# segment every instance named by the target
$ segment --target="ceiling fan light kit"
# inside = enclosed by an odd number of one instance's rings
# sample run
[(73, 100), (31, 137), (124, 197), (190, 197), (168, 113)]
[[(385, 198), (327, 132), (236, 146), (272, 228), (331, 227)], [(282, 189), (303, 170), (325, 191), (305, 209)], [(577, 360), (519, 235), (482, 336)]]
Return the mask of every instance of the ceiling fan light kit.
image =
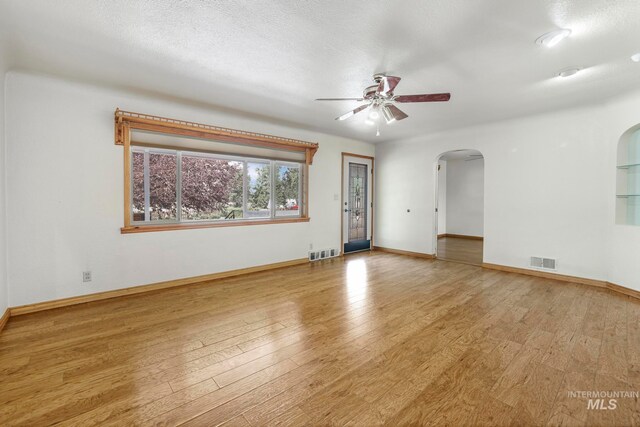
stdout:
[[(340, 121), (348, 119), (366, 108), (371, 109), (365, 123), (371, 125), (375, 124), (382, 114), (387, 125), (402, 120), (409, 116), (394, 104), (397, 103), (448, 102), (451, 96), (450, 93), (425, 94), (409, 95), (395, 95), (394, 90), (402, 78), (379, 73), (372, 76), (376, 84), (369, 86), (364, 89), (362, 98), (320, 98), (315, 101), (363, 101), (366, 103), (336, 118)], [(379, 127), (376, 134), (379, 135)]]
[(387, 124), (390, 124), (396, 120), (391, 111), (389, 107), (389, 106), (386, 105), (382, 107), (382, 109), (384, 118)]

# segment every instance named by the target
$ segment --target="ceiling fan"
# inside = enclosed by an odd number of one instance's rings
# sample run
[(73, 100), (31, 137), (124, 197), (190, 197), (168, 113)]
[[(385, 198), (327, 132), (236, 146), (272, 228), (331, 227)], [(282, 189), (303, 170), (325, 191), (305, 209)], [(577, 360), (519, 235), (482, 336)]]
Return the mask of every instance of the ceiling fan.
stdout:
[(370, 108), (369, 116), (365, 122), (369, 124), (375, 124), (375, 120), (379, 118), (381, 112), (387, 124), (407, 118), (409, 116), (398, 108), (394, 103), (435, 102), (445, 102), (450, 100), (450, 93), (425, 94), (409, 95), (395, 95), (394, 90), (402, 78), (378, 73), (372, 77), (377, 84), (366, 87), (361, 98), (320, 98), (315, 101), (364, 101), (364, 104), (336, 118), (341, 121), (351, 117), (365, 109)]

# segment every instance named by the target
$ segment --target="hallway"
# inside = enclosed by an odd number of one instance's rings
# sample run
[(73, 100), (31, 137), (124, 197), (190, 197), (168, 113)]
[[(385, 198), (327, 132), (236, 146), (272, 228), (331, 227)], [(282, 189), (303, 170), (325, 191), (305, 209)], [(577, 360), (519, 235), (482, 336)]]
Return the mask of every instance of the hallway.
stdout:
[(438, 238), (437, 258), (443, 260), (460, 262), (479, 266), (482, 265), (483, 257), (483, 240), (478, 240), (466, 238), (446, 237)]

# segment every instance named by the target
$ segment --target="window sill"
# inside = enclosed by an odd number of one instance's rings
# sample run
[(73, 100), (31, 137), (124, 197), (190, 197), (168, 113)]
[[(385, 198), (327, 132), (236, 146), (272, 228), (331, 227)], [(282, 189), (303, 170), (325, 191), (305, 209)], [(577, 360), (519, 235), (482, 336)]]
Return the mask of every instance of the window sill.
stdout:
[(309, 222), (311, 218), (305, 217), (299, 217), (295, 218), (276, 219), (254, 220), (242, 220), (211, 223), (193, 223), (171, 224), (148, 225), (144, 225), (124, 227), (121, 228), (121, 234), (126, 234), (152, 232), (183, 230), (209, 228), (242, 226), (263, 225), (305, 222)]

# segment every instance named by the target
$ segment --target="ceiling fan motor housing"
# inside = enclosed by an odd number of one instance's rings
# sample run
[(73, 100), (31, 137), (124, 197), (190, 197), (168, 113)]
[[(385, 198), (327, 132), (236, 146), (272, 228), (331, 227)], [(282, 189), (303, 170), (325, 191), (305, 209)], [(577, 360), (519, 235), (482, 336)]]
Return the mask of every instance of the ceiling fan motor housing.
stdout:
[(375, 82), (379, 84), (386, 75), (385, 73), (376, 73), (375, 75), (374, 73), (373, 79)]
[(363, 92), (363, 98), (367, 99), (371, 99), (372, 98), (376, 95), (376, 90), (377, 92), (378, 85), (376, 84), (377, 85), (372, 85), (365, 88)]

